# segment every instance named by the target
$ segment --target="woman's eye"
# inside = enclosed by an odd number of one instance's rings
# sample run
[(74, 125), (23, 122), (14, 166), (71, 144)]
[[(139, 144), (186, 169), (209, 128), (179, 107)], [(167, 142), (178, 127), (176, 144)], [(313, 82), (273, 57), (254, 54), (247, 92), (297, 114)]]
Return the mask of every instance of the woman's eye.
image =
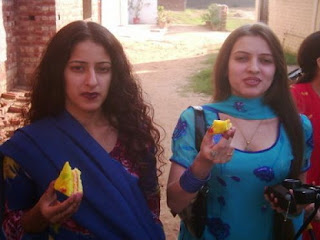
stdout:
[(260, 59), (261, 62), (265, 64), (269, 64), (273, 63), (273, 60), (268, 58), (264, 58)]
[(84, 71), (84, 67), (82, 66), (72, 66), (70, 67), (72, 71), (76, 72), (80, 72)]
[(236, 61), (243, 62), (247, 60), (248, 58), (244, 56), (239, 56), (235, 58)]
[(107, 67), (99, 67), (95, 70), (99, 73), (106, 73), (110, 72), (111, 68), (110, 66), (105, 66)]

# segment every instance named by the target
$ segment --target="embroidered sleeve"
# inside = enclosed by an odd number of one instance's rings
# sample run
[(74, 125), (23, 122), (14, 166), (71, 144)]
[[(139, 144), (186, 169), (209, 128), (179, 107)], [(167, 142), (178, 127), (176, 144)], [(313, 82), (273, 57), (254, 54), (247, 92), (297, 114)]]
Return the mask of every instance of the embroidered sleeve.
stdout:
[(173, 153), (170, 160), (179, 164), (185, 167), (187, 167), (191, 165), (193, 161), (197, 154), (197, 151), (195, 147), (195, 132), (194, 113), (192, 108), (188, 108), (181, 114), (173, 133), (172, 137), (172, 141), (171, 148)]
[[(4, 157), (3, 168), (4, 177), (5, 181), (5, 202), (6, 200), (5, 208), (5, 212), (2, 227), (2, 232), (6, 238), (4, 239), (17, 240), (31, 239), (48, 240), (49, 237), (47, 232), (36, 234), (29, 234), (24, 232), (21, 222), (21, 218), (24, 211), (27, 211), (35, 205), (38, 200), (35, 184), (29, 175), (12, 159), (8, 157)], [(62, 226), (70, 231), (76, 232), (80, 235), (88, 235), (90, 234), (88, 230), (80, 226), (76, 223), (70, 218)]]
[[(26, 191), (30, 190), (30, 179), (28, 176), (14, 160), (8, 157), (4, 157), (3, 164), (3, 173), (5, 182), (6, 196), (5, 213), (2, 226), (2, 230), (4, 235), (7, 239), (18, 240), (23, 239), (24, 233), (21, 223), (21, 217), (23, 212), (21, 207), (25, 207), (28, 203), (27, 198), (20, 193), (22, 189)], [(25, 200), (25, 206), (23, 203), (21, 206), (21, 200)]]

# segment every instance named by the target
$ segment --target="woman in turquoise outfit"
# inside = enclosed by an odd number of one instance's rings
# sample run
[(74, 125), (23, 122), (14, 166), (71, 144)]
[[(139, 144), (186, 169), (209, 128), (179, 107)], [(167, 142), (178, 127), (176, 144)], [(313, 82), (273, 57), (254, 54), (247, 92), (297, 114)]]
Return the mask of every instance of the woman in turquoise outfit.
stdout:
[[(167, 191), (168, 205), (173, 212), (178, 213), (188, 206), (199, 190), (207, 182), (209, 186), (209, 193), (207, 199), (207, 213), (206, 226), (201, 239), (232, 240), (240, 240), (257, 239), (261, 240), (282, 239), (293, 239), (293, 235), (302, 223), (302, 214), (297, 213), (292, 220), (277, 222), (277, 230), (272, 226), (282, 214), (276, 213), (267, 199), (264, 195), (265, 187), (280, 183), (286, 178), (305, 179), (305, 172), (309, 167), (309, 160), (312, 149), (312, 128), (309, 120), (303, 115), (299, 115), (295, 107), (289, 91), (285, 61), (281, 44), (273, 32), (265, 24), (257, 23), (255, 24), (242, 26), (231, 33), (224, 43), (217, 57), (214, 74), (214, 85), (215, 93), (213, 102), (202, 106), (205, 116), (207, 126), (211, 125), (212, 121), (216, 119), (230, 119), (233, 127), (222, 135), (211, 135), (210, 131), (204, 135), (199, 152), (195, 149), (195, 132), (194, 113), (192, 108), (187, 108), (180, 116), (172, 138), (172, 162)], [(178, 239), (197, 239), (188, 232), (182, 221)]]

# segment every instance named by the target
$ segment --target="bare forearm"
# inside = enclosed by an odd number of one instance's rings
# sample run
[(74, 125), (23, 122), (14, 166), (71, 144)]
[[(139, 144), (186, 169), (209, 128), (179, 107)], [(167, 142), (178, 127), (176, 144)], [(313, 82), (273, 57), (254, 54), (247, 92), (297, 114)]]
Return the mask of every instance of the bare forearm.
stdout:
[(178, 181), (168, 185), (167, 194), (167, 203), (169, 208), (175, 213), (179, 213), (190, 204), (191, 201), (193, 200), (197, 193), (189, 193), (183, 190), (180, 185), (179, 182), (180, 181)]
[[(183, 174), (187, 169), (181, 167), (175, 166), (175, 169), (174, 177), (170, 178), (167, 190), (167, 200), (169, 208), (173, 211), (177, 213), (181, 212), (185, 208), (186, 208), (195, 197), (198, 192), (191, 193), (183, 189), (180, 184), (180, 179)], [(206, 161), (202, 161), (198, 155), (193, 163), (190, 168), (192, 175), (198, 179), (205, 180), (208, 176), (212, 168), (213, 164)]]

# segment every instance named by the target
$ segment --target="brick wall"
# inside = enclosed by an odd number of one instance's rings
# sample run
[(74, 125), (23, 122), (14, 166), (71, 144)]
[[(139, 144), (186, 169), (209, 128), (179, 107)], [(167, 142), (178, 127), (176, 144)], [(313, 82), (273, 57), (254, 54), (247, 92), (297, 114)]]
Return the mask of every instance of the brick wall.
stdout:
[(44, 48), (50, 38), (56, 31), (55, 6), (55, 0), (43, 0), (40, 5), (38, 0), (16, 0), (16, 6), (17, 24), (16, 28), (18, 55), (18, 67), (19, 71), (17, 76), (19, 85), (28, 85), (32, 74), (42, 54)]
[(15, 9), (14, 1), (10, 0), (2, 0), (0, 4), (2, 9), (0, 17), (0, 21), (2, 22), (0, 29), (0, 91), (5, 91), (11, 88), (15, 85), (18, 66), (17, 65), (17, 38), (15, 30), (16, 20), (14, 8)]
[(165, 10), (182, 11), (184, 11), (186, 7), (186, 1), (188, 0), (158, 0), (158, 6), (164, 6)]
[(49, 39), (53, 35), (62, 27), (72, 21), (83, 19), (83, 6), (86, 2), (91, 4), (91, 16), (88, 20), (99, 22), (101, 18), (100, 13), (100, 0), (33, 0), (0, 0), (0, 20), (4, 24), (0, 24), (0, 93), (11, 90), (17, 86), (30, 86), (30, 78), (36, 66)]
[[(5, 62), (7, 58), (6, 53), (7, 44), (6, 43), (6, 33), (4, 28), (4, 24), (1, 24), (0, 27), (0, 92), (2, 92), (6, 90), (6, 77)], [(0, 21), (4, 22), (3, 17), (3, 11), (0, 11)], [(1, 0), (0, 5), (0, 9), (3, 9), (3, 3)]]
[(296, 52), (304, 38), (311, 33), (319, 29), (315, 29), (315, 10), (314, 1), (287, 0), (269, 0), (269, 15), (268, 24), (273, 30), (277, 35), (285, 49), (291, 52)]

